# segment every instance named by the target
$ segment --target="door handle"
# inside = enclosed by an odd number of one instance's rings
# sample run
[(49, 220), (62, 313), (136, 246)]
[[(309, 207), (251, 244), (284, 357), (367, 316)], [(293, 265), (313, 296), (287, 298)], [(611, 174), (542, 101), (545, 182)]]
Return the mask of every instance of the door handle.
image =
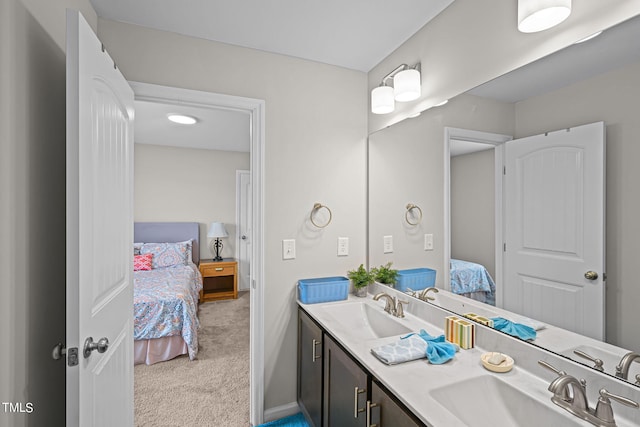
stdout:
[(241, 238), (242, 240), (246, 240), (247, 238), (247, 236), (246, 235), (242, 235)]
[(359, 413), (363, 412), (366, 410), (364, 408), (359, 410), (358, 405), (358, 395), (366, 392), (366, 389), (360, 389), (356, 386), (354, 390), (354, 418), (358, 418)]
[(322, 356), (320, 356), (316, 355), (316, 345), (321, 344), (321, 341), (319, 341), (315, 339), (313, 339), (312, 342), (312, 361), (314, 362)]
[(584, 275), (585, 278), (589, 280), (595, 280), (599, 277), (597, 272), (593, 271), (587, 271)]
[(376, 403), (371, 403), (371, 401), (367, 401), (366, 423), (366, 427), (378, 427), (378, 425), (376, 424), (371, 424), (371, 409), (375, 407), (380, 406)]
[(105, 337), (101, 338), (98, 342), (94, 342), (92, 337), (88, 337), (85, 341), (83, 351), (84, 358), (88, 358), (91, 355), (92, 351), (96, 350), (100, 353), (104, 353), (107, 351), (109, 344), (109, 340)]

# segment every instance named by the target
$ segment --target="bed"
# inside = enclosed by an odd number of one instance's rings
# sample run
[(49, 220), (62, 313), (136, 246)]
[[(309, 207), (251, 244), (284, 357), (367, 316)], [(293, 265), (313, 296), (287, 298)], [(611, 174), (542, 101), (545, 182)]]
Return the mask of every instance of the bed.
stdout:
[(134, 363), (149, 365), (185, 354), (192, 360), (196, 357), (198, 349), (198, 333), (199, 322), (197, 314), (199, 292), (202, 288), (202, 277), (198, 269), (199, 257), (199, 223), (134, 223), (134, 230), (134, 276)]
[(475, 300), (495, 306), (495, 284), (487, 270), (483, 265), (463, 260), (451, 259), (450, 266), (451, 292), (468, 297)]

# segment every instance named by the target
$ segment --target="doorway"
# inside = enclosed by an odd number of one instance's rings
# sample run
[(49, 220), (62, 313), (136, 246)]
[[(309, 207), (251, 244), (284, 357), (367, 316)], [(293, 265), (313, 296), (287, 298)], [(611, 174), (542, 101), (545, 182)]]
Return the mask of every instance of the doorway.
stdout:
[(263, 292), (264, 274), (264, 231), (263, 227), (264, 219), (264, 172), (265, 102), (261, 100), (150, 84), (137, 82), (129, 82), (134, 91), (136, 101), (143, 101), (215, 109), (244, 112), (250, 116), (250, 168), (249, 177), (252, 184), (250, 202), (251, 216), (248, 238), (251, 242), (250, 251), (249, 281), (250, 291), (250, 422), (255, 425), (262, 423), (264, 409), (263, 405), (264, 385), (262, 381), (264, 369), (264, 296)]

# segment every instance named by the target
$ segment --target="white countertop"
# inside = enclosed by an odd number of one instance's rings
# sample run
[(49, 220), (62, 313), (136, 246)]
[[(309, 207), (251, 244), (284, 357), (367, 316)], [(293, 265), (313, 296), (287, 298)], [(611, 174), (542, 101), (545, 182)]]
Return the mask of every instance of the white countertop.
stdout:
[[(515, 367), (509, 373), (494, 373), (487, 370), (481, 364), (480, 356), (487, 351), (501, 351), (494, 348), (477, 348), (466, 350), (460, 350), (452, 360), (442, 365), (431, 365), (426, 358), (390, 366), (379, 361), (371, 352), (371, 348), (397, 341), (398, 337), (363, 339), (347, 325), (340, 322), (322, 307), (332, 305), (365, 302), (383, 311), (384, 301), (373, 301), (371, 293), (365, 298), (358, 298), (351, 295), (344, 301), (315, 304), (298, 304), (312, 317), (359, 362), (383, 384), (419, 418), (428, 425), (436, 427), (465, 426), (455, 415), (433, 398), (431, 391), (450, 384), (467, 381), (478, 376), (493, 375), (526, 393), (532, 399), (553, 410), (566, 415), (567, 424), (591, 425), (585, 421), (581, 421), (551, 402), (551, 394), (547, 389), (554, 376), (551, 372), (547, 378), (541, 378), (525, 370), (515, 357)], [(405, 324), (412, 330), (424, 329), (430, 334), (436, 336), (443, 333), (444, 317), (451, 314), (437, 307), (426, 307), (419, 311), (429, 310), (432, 323), (408, 313), (404, 319), (395, 319)]]

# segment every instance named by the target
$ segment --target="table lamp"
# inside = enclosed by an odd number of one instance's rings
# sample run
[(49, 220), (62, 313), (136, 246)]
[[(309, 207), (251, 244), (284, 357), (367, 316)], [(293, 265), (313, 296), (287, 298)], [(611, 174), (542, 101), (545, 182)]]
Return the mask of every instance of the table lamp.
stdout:
[(220, 255), (220, 251), (224, 248), (220, 238), (228, 237), (228, 234), (225, 228), (223, 223), (217, 222), (212, 222), (209, 227), (207, 237), (212, 238), (216, 238), (213, 246), (215, 249), (215, 257), (212, 259), (215, 261), (222, 261), (223, 259)]

